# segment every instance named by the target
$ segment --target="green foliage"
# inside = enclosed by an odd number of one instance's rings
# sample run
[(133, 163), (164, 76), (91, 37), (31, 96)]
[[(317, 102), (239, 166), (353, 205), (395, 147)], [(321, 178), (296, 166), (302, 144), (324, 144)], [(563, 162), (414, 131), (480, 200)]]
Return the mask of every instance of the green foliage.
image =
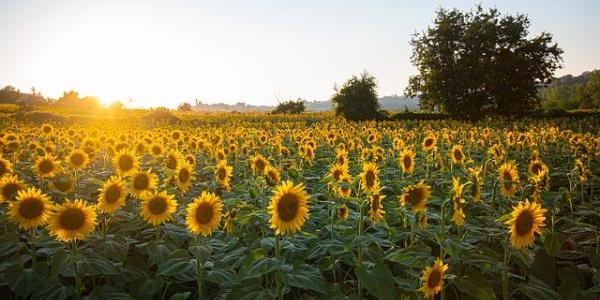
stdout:
[(185, 112), (189, 112), (193, 111), (191, 103), (185, 102), (179, 105), (177, 109), (179, 111)]
[(422, 33), (415, 35), (411, 42), (413, 49), (412, 62), (418, 69), (419, 74), (411, 77), (406, 92), (407, 96), (419, 96), (421, 109), (432, 111), (446, 112), (452, 115), (468, 118), (476, 118), (492, 114), (509, 115), (537, 108), (539, 104), (537, 93), (538, 86), (549, 83), (555, 70), (560, 67), (562, 51), (552, 39), (552, 35), (545, 32), (528, 39), (530, 21), (525, 14), (503, 15), (496, 9), (484, 10), (478, 5), (474, 11), (463, 12), (456, 9), (447, 10), (443, 9), (438, 10), (434, 25)]
[(297, 99), (296, 101), (292, 100), (286, 101), (278, 104), (277, 107), (270, 113), (277, 114), (300, 114), (304, 112), (305, 110), (305, 101), (301, 99)]
[(568, 75), (557, 79), (547, 88), (540, 90), (539, 95), (542, 100), (542, 106), (546, 109), (568, 110), (573, 109), (595, 109), (600, 108), (600, 70), (593, 70), (595, 71), (585, 73), (580, 76), (575, 77)]
[(354, 76), (346, 82), (344, 84), (341, 89), (337, 90), (335, 95), (331, 98), (334, 105), (336, 115), (340, 115), (349, 120), (356, 121), (374, 119), (379, 116), (379, 105), (376, 90), (377, 85), (375, 77), (366, 72), (365, 72), (360, 75), (360, 77)]

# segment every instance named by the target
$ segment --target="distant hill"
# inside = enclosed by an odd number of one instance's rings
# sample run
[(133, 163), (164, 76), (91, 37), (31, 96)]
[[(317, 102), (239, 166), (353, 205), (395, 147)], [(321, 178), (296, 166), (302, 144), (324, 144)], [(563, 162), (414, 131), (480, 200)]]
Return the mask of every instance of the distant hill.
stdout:
[(585, 72), (578, 76), (566, 75), (555, 79), (546, 87), (540, 89), (538, 94), (542, 101), (542, 108), (547, 109), (572, 110), (573, 109), (595, 109), (600, 108), (600, 70)]
[[(252, 105), (241, 102), (231, 105), (222, 103), (212, 104), (207, 104), (197, 101), (193, 108), (195, 111), (209, 111), (213, 112), (224, 111), (250, 112), (251, 111), (257, 112), (270, 111), (274, 109), (274, 106), (260, 106)], [(406, 107), (409, 111), (417, 111), (419, 108), (418, 99), (414, 98), (408, 98), (396, 95), (392, 95), (390, 96), (385, 96), (379, 99), (380, 107), (381, 109), (391, 111), (404, 111)], [(332, 105), (331, 101), (307, 101), (305, 104), (306, 111), (311, 112), (317, 112), (332, 111)]]

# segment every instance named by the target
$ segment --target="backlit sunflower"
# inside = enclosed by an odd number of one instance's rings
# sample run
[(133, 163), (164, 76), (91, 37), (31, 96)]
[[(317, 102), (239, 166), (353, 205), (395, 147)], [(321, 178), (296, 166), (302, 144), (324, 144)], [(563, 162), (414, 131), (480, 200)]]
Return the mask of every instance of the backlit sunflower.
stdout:
[(9, 220), (17, 224), (20, 229), (28, 230), (45, 224), (48, 218), (52, 205), (50, 197), (42, 193), (38, 190), (34, 188), (29, 188), (26, 190), (20, 190), (17, 195), (16, 200), (10, 203), (8, 210), (8, 216)]
[(301, 229), (302, 226), (308, 217), (309, 216), (308, 205), (309, 196), (306, 192), (303, 184), (293, 185), (292, 181), (286, 181), (274, 188), (270, 204), (268, 207), (269, 214), (271, 215), (270, 224), (270, 228), (275, 229), (275, 233), (278, 235), (292, 234)]
[(453, 215), (451, 220), (458, 226), (460, 227), (464, 225), (465, 216), (463, 208), (464, 199), (462, 198), (462, 194), (464, 186), (460, 184), (459, 178), (452, 177), (452, 190), (453, 198), (452, 196), (453, 204)]
[(54, 176), (59, 170), (59, 165), (55, 156), (51, 155), (50, 153), (46, 153), (44, 156), (40, 156), (36, 161), (34, 165), (34, 170), (37, 175), (40, 179)]
[(399, 161), (403, 174), (411, 174), (414, 172), (414, 168), (415, 154), (413, 150), (408, 148), (406, 148), (402, 150), (402, 151), (399, 158)]
[(158, 176), (150, 169), (146, 171), (138, 170), (133, 173), (131, 177), (131, 194), (138, 198), (142, 198), (143, 194), (154, 191), (158, 180)]
[(258, 154), (251, 158), (251, 168), (254, 173), (263, 173), (266, 167), (270, 164), (262, 155)]
[(436, 137), (433, 133), (429, 133), (424, 139), (422, 143), (422, 145), (423, 151), (428, 153), (432, 151), (436, 146), (437, 141)]
[(217, 165), (215, 167), (214, 175), (216, 181), (219, 185), (227, 190), (229, 190), (231, 185), (231, 180), (233, 168), (232, 167), (228, 165), (226, 160), (220, 160), (222, 161), (218, 161)]
[(0, 178), (7, 174), (11, 174), (13, 172), (13, 168), (12, 163), (8, 160), (4, 159), (0, 154)]
[(498, 169), (498, 179), (500, 183), (501, 194), (504, 196), (509, 198), (514, 196), (518, 190), (519, 184), (519, 177), (517, 168), (515, 163), (511, 161), (512, 162), (507, 162), (501, 165)]
[(0, 179), (0, 202), (7, 201), (11, 201), (15, 199), (19, 191), (25, 189), (25, 184), (15, 175), (6, 175)]
[(348, 165), (344, 164), (340, 164), (338, 163), (333, 165), (332, 165), (329, 170), (329, 174), (335, 181), (339, 181), (342, 176), (348, 173)]
[(79, 149), (73, 149), (69, 154), (67, 158), (67, 161), (70, 167), (74, 170), (79, 170), (84, 168), (88, 165), (89, 161), (89, 157), (87, 153)]
[(82, 240), (93, 231), (96, 225), (96, 212), (94, 206), (89, 206), (82, 199), (77, 199), (73, 201), (66, 200), (63, 204), (55, 206), (49, 217), (47, 227), (49, 234), (59, 241), (66, 242), (70, 242), (76, 240)]
[(472, 184), (470, 188), (471, 194), (473, 198), (474, 202), (481, 202), (483, 180), (481, 174), (483, 169), (482, 165), (477, 167), (468, 169), (470, 180)]
[(50, 188), (61, 192), (65, 194), (69, 194), (75, 190), (75, 180), (71, 176), (65, 175), (61, 175), (55, 177), (50, 180), (49, 184)]
[(339, 218), (343, 220), (347, 220), (349, 216), (349, 210), (346, 204), (344, 203), (340, 204), (337, 209), (337, 214)]
[(177, 151), (171, 151), (169, 152), (168, 152), (165, 158), (164, 164), (166, 168), (173, 171), (177, 170), (180, 166), (184, 159), (181, 153)]
[(347, 165), (348, 163), (348, 152), (344, 149), (337, 149), (336, 152), (336, 159), (337, 163), (343, 165)]
[(280, 173), (278, 169), (270, 165), (266, 167), (264, 173), (266, 181), (267, 179), (267, 184), (270, 186), (274, 186), (278, 184), (279, 184), (280, 180), (281, 180)]
[(541, 172), (548, 169), (547, 165), (542, 161), (538, 159), (531, 161), (528, 167), (528, 172), (530, 177), (534, 177), (539, 176)]
[(112, 176), (107, 180), (99, 190), (98, 202), (97, 206), (98, 210), (108, 213), (112, 213), (113, 212), (124, 205), (127, 194), (125, 183), (121, 177), (116, 176)]
[(138, 168), (139, 162), (137, 157), (134, 152), (126, 149), (117, 152), (113, 160), (113, 164), (117, 172), (121, 176), (126, 176), (134, 172)]
[(402, 206), (405, 206), (408, 202), (411, 206), (411, 209), (414, 213), (419, 211), (424, 212), (426, 209), (426, 202), (429, 197), (431, 193), (431, 187), (422, 181), (418, 183), (410, 186), (405, 187), (402, 194), (399, 199)]
[(187, 213), (186, 222), (188, 230), (194, 234), (206, 236), (211, 234), (211, 232), (218, 228), (221, 221), (223, 205), (220, 198), (214, 194), (209, 192), (203, 191), (200, 196), (196, 197), (187, 207)]
[(365, 192), (370, 192), (374, 191), (379, 185), (379, 172), (378, 168), (376, 164), (372, 162), (368, 162), (363, 164), (362, 168), (362, 172), (360, 173), (360, 177), (361, 189)]
[(449, 154), (450, 157), (453, 163), (457, 165), (463, 165), (465, 161), (465, 156), (463, 150), (462, 145), (454, 145), (451, 150)]
[(177, 170), (175, 175), (176, 177), (176, 183), (180, 190), (184, 192), (185, 194), (190, 187), (194, 178), (193, 170), (191, 165), (184, 160), (180, 165), (180, 166)]
[(161, 145), (157, 143), (152, 143), (150, 147), (150, 152), (153, 157), (156, 157), (162, 155), (164, 152), (164, 147)]
[(544, 214), (547, 210), (541, 207), (541, 203), (530, 202), (527, 200), (524, 202), (520, 201), (517, 205), (513, 207), (513, 211), (511, 213), (511, 218), (504, 223), (509, 226), (510, 238), (511, 245), (515, 248), (520, 249), (528, 247), (534, 243), (535, 233), (541, 234), (541, 227), (543, 227), (545, 218)]
[(161, 192), (146, 193), (144, 198), (141, 203), (141, 215), (143, 219), (154, 226), (157, 226), (171, 219), (173, 214), (176, 210), (177, 206), (177, 201), (172, 197), (174, 196), (167, 194), (166, 190)]
[(382, 199), (386, 197), (382, 195), (381, 196), (380, 191), (375, 191), (369, 198), (369, 218), (375, 223), (380, 223), (383, 218), (385, 212), (383, 209)]
[(442, 290), (443, 286), (443, 282), (445, 273), (448, 269), (448, 265), (443, 263), (443, 261), (439, 258), (437, 258), (433, 266), (427, 266), (423, 272), (421, 279), (422, 283), (422, 287), (418, 290), (424, 294), (424, 299), (431, 299)]

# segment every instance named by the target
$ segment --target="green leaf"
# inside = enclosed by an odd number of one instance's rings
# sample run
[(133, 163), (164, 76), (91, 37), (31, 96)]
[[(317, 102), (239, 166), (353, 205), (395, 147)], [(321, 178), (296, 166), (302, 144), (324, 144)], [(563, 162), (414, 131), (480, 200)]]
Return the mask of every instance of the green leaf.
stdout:
[(272, 272), (278, 269), (281, 265), (278, 259), (274, 258), (263, 258), (265, 259), (260, 259), (251, 263), (249, 267), (241, 272), (243, 279), (258, 277)]
[(462, 292), (476, 299), (485, 300), (493, 300), (497, 299), (493, 288), (490, 284), (484, 281), (480, 278), (470, 277), (465, 277), (461, 278), (458, 278), (453, 281), (453, 284)]
[(23, 298), (27, 298), (31, 293), (36, 285), (42, 280), (41, 276), (38, 274), (34, 268), (29, 268), (25, 269), (21, 266), (17, 264), (13, 264), (7, 268), (4, 275), (5, 279), (11, 288), (13, 292)]
[(297, 266), (295, 265), (291, 273), (284, 273), (284, 282), (289, 285), (295, 287), (311, 290), (322, 294), (326, 292), (326, 288), (325, 281), (322, 275), (318, 269), (306, 264), (302, 264)]
[(187, 292), (178, 293), (173, 295), (168, 299), (173, 300), (184, 300), (188, 299), (191, 294), (192, 293), (188, 291), (189, 292)]
[(160, 265), (156, 276), (174, 276), (186, 272), (190, 270), (194, 267), (191, 260), (186, 258), (173, 258), (164, 263)]
[(390, 299), (394, 297), (393, 286), (394, 283), (393, 278), (393, 273), (382, 263), (376, 263), (373, 268), (368, 269), (361, 265), (357, 266), (355, 270), (357, 276), (367, 290), (373, 295), (379, 299)]
[(235, 285), (239, 284), (236, 274), (234, 270), (228, 267), (228, 265), (223, 263), (218, 262), (213, 266), (212, 270), (208, 271), (206, 276), (206, 280), (220, 285), (224, 287), (231, 287)]
[(532, 276), (529, 276), (529, 282), (520, 285), (520, 287), (514, 292), (521, 292), (531, 299), (541, 299), (556, 300), (560, 300), (563, 298), (549, 286), (542, 281)]
[(562, 244), (566, 238), (564, 234), (557, 232), (546, 231), (546, 233), (540, 237), (542, 238), (541, 239), (547, 254), (551, 256), (556, 256), (560, 250)]

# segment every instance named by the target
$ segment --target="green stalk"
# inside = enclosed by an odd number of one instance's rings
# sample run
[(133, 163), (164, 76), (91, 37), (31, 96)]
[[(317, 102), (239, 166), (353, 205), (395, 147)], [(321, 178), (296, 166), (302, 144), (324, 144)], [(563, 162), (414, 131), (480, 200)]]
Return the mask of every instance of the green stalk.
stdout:
[(36, 253), (35, 236), (35, 232), (33, 227), (30, 232), (31, 253), (32, 257), (32, 267), (35, 267), (36, 265), (37, 260)]
[[(282, 275), (280, 270), (278, 270), (276, 276), (276, 282), (278, 298), (279, 300), (283, 300), (284, 294), (283, 287), (281, 282), (281, 278), (280, 278)], [(280, 258), (280, 250), (281, 252), (280, 245), (280, 238), (279, 234), (275, 234), (275, 255), (279, 260)]]
[(72, 254), (75, 258), (74, 262), (75, 282), (75, 291), (78, 299), (79, 298), (81, 297), (82, 289), (82, 285), (80, 276), (79, 271), (77, 265), (77, 260), (76, 258), (78, 249), (77, 244), (77, 240), (72, 241)]
[[(363, 205), (364, 201), (362, 201), (359, 205), (360, 216), (359, 219), (358, 233), (359, 241), (362, 234), (364, 221), (363, 220), (364, 215), (363, 212)], [(358, 249), (358, 265), (362, 267), (362, 257), (363, 253), (359, 242)], [(357, 286), (359, 298), (362, 298), (362, 284), (360, 280), (361, 279), (357, 277)]]
[(504, 249), (504, 264), (503, 285), (503, 298), (504, 300), (508, 300), (509, 298), (508, 290), (509, 290), (508, 282), (509, 264), (509, 253), (507, 249), (508, 245), (509, 244), (507, 244)]

